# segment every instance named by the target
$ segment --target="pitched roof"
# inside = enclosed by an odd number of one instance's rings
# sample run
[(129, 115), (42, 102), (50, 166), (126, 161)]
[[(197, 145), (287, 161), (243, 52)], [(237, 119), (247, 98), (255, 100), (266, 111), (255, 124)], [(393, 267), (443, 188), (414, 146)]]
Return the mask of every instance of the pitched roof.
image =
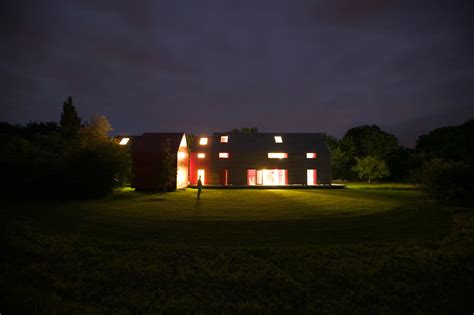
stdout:
[[(259, 151), (272, 152), (317, 152), (321, 153), (329, 151), (322, 133), (279, 133), (276, 132), (272, 133), (213, 133), (213, 148), (220, 150), (226, 150), (230, 152), (234, 151), (243, 152), (255, 152)], [(229, 136), (228, 143), (220, 143), (220, 136)], [(280, 144), (275, 142), (275, 136), (281, 136), (283, 141)]]
[(158, 153), (163, 152), (163, 146), (162, 144), (169, 140), (170, 146), (173, 150), (177, 152), (184, 133), (145, 133), (141, 136), (136, 138), (133, 145), (132, 150), (135, 152)]

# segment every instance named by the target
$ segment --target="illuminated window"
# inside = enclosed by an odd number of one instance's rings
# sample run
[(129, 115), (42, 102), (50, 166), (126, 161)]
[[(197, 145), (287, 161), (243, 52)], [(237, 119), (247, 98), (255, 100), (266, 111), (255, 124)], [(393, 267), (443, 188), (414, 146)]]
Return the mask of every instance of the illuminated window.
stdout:
[(273, 159), (281, 159), (289, 157), (287, 153), (268, 153), (268, 158)]
[(317, 154), (315, 153), (306, 153), (306, 158), (309, 159), (315, 159), (317, 156)]
[(256, 185), (257, 171), (254, 169), (248, 169), (247, 172), (248, 183), (247, 184), (252, 186), (255, 185)]
[(220, 141), (222, 143), (228, 143), (228, 136), (221, 136)]
[(184, 159), (186, 158), (186, 153), (184, 152), (178, 152), (178, 159), (181, 159), (179, 160)]
[(274, 136), (275, 142), (276, 143), (283, 143), (282, 137), (280, 136)]
[(130, 138), (122, 138), (120, 142), (119, 141), (119, 145), (125, 145), (129, 142)]
[(288, 185), (288, 171), (285, 169), (273, 169), (269, 170), (265, 169), (261, 170), (249, 169), (247, 172), (247, 182), (249, 186), (258, 185)]
[(316, 185), (317, 183), (317, 170), (315, 169), (307, 169), (307, 185)]
[(206, 156), (206, 154), (204, 153), (198, 153), (197, 156), (199, 159), (204, 159)]
[(183, 188), (187, 187), (188, 181), (188, 174), (187, 167), (178, 167), (177, 174), (177, 188)]
[(198, 180), (200, 177), (203, 185), (205, 184), (205, 170), (201, 169), (198, 169), (197, 173), (198, 177)]
[(207, 145), (208, 143), (208, 138), (206, 137), (201, 137), (199, 143), (201, 145)]
[(219, 158), (226, 158), (224, 159), (229, 158), (229, 153), (225, 152), (220, 152), (219, 154)]

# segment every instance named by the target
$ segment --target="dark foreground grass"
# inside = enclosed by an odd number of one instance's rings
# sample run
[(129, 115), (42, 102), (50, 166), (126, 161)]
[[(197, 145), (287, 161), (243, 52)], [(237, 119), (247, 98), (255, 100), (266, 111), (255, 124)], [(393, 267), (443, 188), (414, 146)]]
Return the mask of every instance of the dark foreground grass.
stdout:
[(194, 189), (166, 194), (141, 194), (130, 191), (123, 191), (103, 200), (84, 202), (30, 204), (25, 203), (7, 204), (2, 209), (2, 255), (0, 313), (184, 313), (460, 313), (471, 314), (474, 310), (474, 214), (472, 209), (447, 207), (437, 204), (421, 192), (414, 190), (367, 189), (359, 186), (355, 189), (337, 190), (214, 190), (204, 191), (202, 200), (196, 202)]

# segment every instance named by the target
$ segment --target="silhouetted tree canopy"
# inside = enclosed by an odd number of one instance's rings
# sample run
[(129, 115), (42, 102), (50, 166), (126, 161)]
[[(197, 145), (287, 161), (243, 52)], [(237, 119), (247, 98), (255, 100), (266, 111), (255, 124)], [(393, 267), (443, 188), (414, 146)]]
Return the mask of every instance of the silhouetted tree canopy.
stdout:
[(430, 132), (426, 135), (421, 135), (417, 141), (416, 150), (428, 158), (440, 158), (449, 161), (462, 161), (470, 164), (474, 164), (474, 120), (470, 120), (459, 126), (446, 127), (438, 128)]
[(189, 153), (190, 152), (192, 151), (195, 139), (196, 138), (194, 134), (186, 134), (186, 139)]
[(241, 128), (240, 130), (236, 128), (231, 130), (229, 133), (240, 133), (244, 134), (257, 133), (259, 132), (259, 128), (257, 127), (243, 127), (245, 128)]
[(66, 138), (74, 138), (78, 135), (81, 125), (81, 120), (73, 104), (72, 97), (68, 97), (66, 101), (64, 102), (60, 120), (60, 126), (61, 134)]
[(393, 135), (384, 131), (379, 127), (375, 125), (366, 125), (349, 129), (340, 140), (325, 134), (325, 140), (331, 152), (332, 168), (333, 178), (338, 179), (345, 179), (354, 180), (359, 177), (353, 169), (357, 162), (356, 158), (363, 158), (369, 156), (377, 158), (387, 164), (398, 155), (400, 149), (397, 138)]
[(23, 198), (76, 198), (102, 196), (123, 183), (128, 175), (130, 166), (130, 159), (127, 149), (119, 145), (108, 136), (111, 126), (107, 119), (103, 116), (96, 116), (82, 126), (76, 111), (72, 105), (72, 101), (68, 99), (64, 106), (61, 125), (55, 122), (30, 122), (25, 126), (0, 123), (0, 162), (4, 169), (0, 183), (0, 193), (7, 195), (19, 195)]
[(370, 126), (366, 125), (349, 129), (341, 140), (340, 143), (348, 154), (354, 157), (358, 157), (373, 156), (383, 160), (387, 159), (399, 147), (397, 137), (382, 130), (376, 125), (372, 125)]

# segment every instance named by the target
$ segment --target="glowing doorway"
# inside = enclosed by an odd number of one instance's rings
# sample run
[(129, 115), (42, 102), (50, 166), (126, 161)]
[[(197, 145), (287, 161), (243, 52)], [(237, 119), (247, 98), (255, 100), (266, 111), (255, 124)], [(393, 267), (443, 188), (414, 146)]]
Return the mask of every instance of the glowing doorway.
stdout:
[(204, 186), (205, 182), (205, 170), (201, 169), (200, 168), (197, 172), (197, 176), (198, 180), (200, 176), (201, 178), (202, 183)]
[(317, 170), (315, 169), (307, 169), (307, 185), (317, 185)]
[(259, 170), (249, 169), (247, 171), (248, 185), (269, 185), (273, 186), (278, 185), (288, 185), (288, 170), (284, 169), (276, 169), (266, 170), (268, 169)]

